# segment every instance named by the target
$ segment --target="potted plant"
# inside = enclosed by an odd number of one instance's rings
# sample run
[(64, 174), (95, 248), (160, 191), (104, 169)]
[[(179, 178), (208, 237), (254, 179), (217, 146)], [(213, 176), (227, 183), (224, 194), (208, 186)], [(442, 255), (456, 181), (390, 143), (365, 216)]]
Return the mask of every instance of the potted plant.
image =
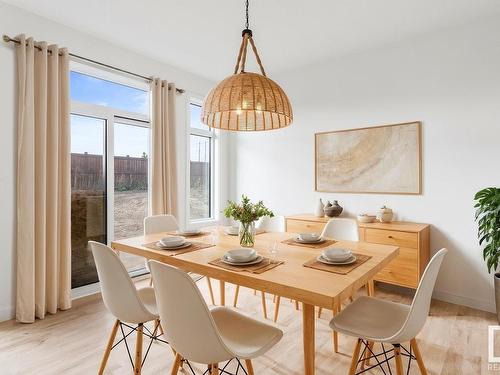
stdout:
[(232, 201), (228, 201), (228, 205), (224, 210), (224, 215), (228, 218), (232, 218), (240, 223), (239, 234), (240, 245), (243, 247), (253, 247), (255, 242), (255, 221), (262, 217), (266, 216), (273, 217), (274, 213), (264, 206), (263, 201), (261, 201), (255, 204), (250, 202), (250, 200), (247, 196), (243, 195), (240, 205)]
[(500, 274), (497, 270), (500, 259), (500, 188), (490, 187), (477, 192), (475, 196), (476, 220), (478, 224), (478, 236), (480, 245), (484, 244), (483, 253), (483, 257), (485, 261), (489, 272), (495, 271), (494, 277), (495, 297), (497, 314), (497, 318), (500, 323)]

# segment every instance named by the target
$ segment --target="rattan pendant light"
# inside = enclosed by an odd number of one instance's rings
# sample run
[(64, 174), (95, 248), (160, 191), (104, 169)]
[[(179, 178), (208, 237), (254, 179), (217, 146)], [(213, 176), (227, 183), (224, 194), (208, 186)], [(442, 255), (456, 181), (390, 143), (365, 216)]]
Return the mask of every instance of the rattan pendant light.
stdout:
[[(293, 119), (292, 110), (288, 97), (279, 85), (267, 77), (252, 36), (252, 32), (249, 28), (248, 13), (248, 0), (246, 0), (246, 27), (242, 33), (242, 41), (233, 75), (226, 78), (208, 93), (204, 101), (201, 116), (201, 122), (212, 128), (236, 131), (260, 131), (277, 129), (285, 127), (291, 124)], [(245, 72), (245, 66), (248, 44), (250, 44), (262, 74)]]

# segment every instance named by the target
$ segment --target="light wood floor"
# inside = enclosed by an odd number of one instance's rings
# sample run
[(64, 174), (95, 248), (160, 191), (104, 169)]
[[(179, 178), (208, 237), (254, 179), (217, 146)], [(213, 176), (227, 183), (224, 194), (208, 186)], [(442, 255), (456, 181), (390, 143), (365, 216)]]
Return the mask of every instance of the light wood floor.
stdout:
[[(0, 324), (0, 375), (24, 374), (96, 374), (101, 356), (114, 320), (106, 310), (99, 295), (75, 302), (72, 309), (47, 318), (34, 324), (24, 325), (9, 321)], [(487, 327), (496, 323), (495, 315), (468, 308), (433, 300), (431, 312), (424, 329), (418, 337), (421, 349), (429, 374), (451, 375), (500, 374), (500, 370), (489, 372), (487, 358)], [(282, 299), (279, 325), (285, 332), (283, 340), (264, 356), (254, 361), (255, 373), (259, 375), (299, 375), (303, 374), (302, 365), (301, 316), (288, 300)], [(340, 335), (340, 354), (332, 353), (331, 332), (327, 326), (332, 314), (326, 311), (316, 324), (316, 371), (317, 375), (336, 374), (346, 374), (354, 344), (353, 339)], [(142, 374), (169, 374), (173, 358), (172, 353), (164, 344), (153, 344)], [(106, 374), (130, 374), (131, 368), (124, 346), (120, 345), (111, 353)], [(254, 296), (252, 291), (241, 288), (239, 309), (257, 318), (262, 318), (260, 295)], [(377, 287), (376, 297), (407, 303), (411, 300), (411, 296)], [(232, 301), (234, 286), (227, 285), (227, 301)], [(268, 312), (271, 317), (273, 308), (272, 297), (268, 296)], [(206, 296), (206, 282), (202, 279), (198, 284)], [(419, 374), (418, 370), (414, 363), (410, 374)], [(381, 374), (380, 370), (371, 370), (366, 374)], [(132, 348), (135, 341), (131, 340)]]

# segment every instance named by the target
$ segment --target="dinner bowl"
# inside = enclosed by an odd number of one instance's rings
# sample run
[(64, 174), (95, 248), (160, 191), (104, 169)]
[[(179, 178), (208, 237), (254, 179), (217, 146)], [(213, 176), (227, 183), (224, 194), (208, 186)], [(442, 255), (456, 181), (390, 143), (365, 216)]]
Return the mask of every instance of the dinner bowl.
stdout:
[(338, 248), (331, 248), (323, 250), (322, 254), (323, 258), (324, 258), (331, 261), (343, 261), (349, 259), (352, 255), (352, 251), (348, 249)]
[(239, 233), (239, 227), (237, 226), (230, 226), (226, 228), (225, 231), (227, 234), (236, 235)]
[(301, 241), (308, 242), (312, 242), (319, 241), (321, 238), (321, 234), (319, 233), (300, 233), (299, 236), (298, 236)]
[(247, 262), (253, 260), (257, 255), (255, 249), (251, 248), (238, 248), (240, 249), (235, 249), (227, 251), (226, 256), (230, 258), (230, 260), (237, 262)]
[(197, 228), (186, 228), (186, 229), (179, 231), (182, 233), (188, 235), (192, 235), (201, 233), (201, 230)]
[(182, 236), (172, 236), (168, 237), (165, 237), (160, 240), (161, 245), (165, 246), (166, 247), (175, 247), (180, 246), (184, 244), (186, 240), (186, 238)]

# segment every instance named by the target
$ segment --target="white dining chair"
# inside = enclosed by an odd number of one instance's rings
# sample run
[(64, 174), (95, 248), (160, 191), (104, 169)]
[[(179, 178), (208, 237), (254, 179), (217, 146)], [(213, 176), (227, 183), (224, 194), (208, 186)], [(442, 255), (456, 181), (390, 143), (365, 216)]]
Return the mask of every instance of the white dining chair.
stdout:
[(268, 232), (284, 232), (286, 224), (285, 223), (285, 216), (279, 215), (277, 215), (272, 217), (264, 216), (266, 217), (261, 217), (256, 223), (256, 229), (261, 229)]
[[(285, 217), (281, 215), (275, 215), (277, 216), (270, 217), (266, 216), (259, 219), (256, 223), (256, 229), (263, 230), (267, 232), (285, 232)], [(261, 300), (264, 318), (267, 319), (267, 308), (266, 297), (265, 292), (261, 291)], [(233, 304), (233, 307), (237, 307), (237, 305), (239, 294), (240, 287), (238, 284), (236, 287)], [(277, 298), (280, 298), (275, 296), (274, 298), (275, 304)], [(256, 294), (257, 290), (254, 290), (254, 294)], [(279, 307), (279, 300), (277, 304)], [(275, 311), (275, 317), (276, 315), (276, 309)]]
[(322, 237), (331, 238), (339, 240), (354, 241), (359, 241), (359, 230), (358, 225), (356, 220), (348, 218), (331, 218), (327, 223), (324, 228), (322, 232)]
[[(127, 337), (131, 332), (136, 331), (136, 345), (135, 360), (133, 364), (135, 374), (139, 374), (146, 358), (142, 358), (143, 336), (147, 336), (152, 340), (159, 340), (157, 332), (163, 332), (160, 322), (153, 288), (147, 287), (137, 290), (126, 269), (115, 252), (107, 246), (101, 243), (89, 241), (98, 274), (102, 296), (105, 306), (116, 319), (100, 364), (99, 374), (103, 374), (108, 359), (111, 351), (118, 343), (114, 344), (115, 338), (119, 328), (123, 336), (119, 342), (124, 341), (130, 358), (132, 359), (127, 342)], [(144, 325), (148, 322), (153, 322), (154, 326), (152, 332)], [(131, 331), (125, 335), (124, 327)]]
[[(184, 271), (156, 261), (149, 261), (155, 285), (155, 290), (161, 319), (169, 328), (165, 333), (166, 338), (177, 353), (171, 373), (176, 375), (181, 363), (185, 362), (190, 366), (189, 361), (208, 365), (211, 375), (219, 374), (219, 363), (235, 360), (238, 368), (243, 367), (240, 360), (244, 360), (249, 375), (254, 375), (252, 364), (251, 360), (265, 353), (281, 339), (283, 334), (281, 330), (275, 327), (243, 315), (227, 307), (215, 307), (209, 310), (199, 290), (191, 279)], [(221, 372), (228, 373), (226, 367), (222, 367)]]
[[(164, 232), (170, 232), (175, 231), (179, 229), (178, 223), (174, 215), (166, 214), (161, 214), (159, 215), (155, 215), (149, 216), (144, 218), (144, 235), (146, 235)], [(206, 277), (210, 297), (212, 304), (215, 305), (215, 301), (211, 282), (210, 278)], [(200, 275), (191, 274), (196, 281), (202, 278)], [(148, 261), (146, 258), (145, 262), (145, 266), (148, 271), (150, 271), (149, 268)], [(152, 277), (150, 280), (150, 285), (152, 285)]]
[[(330, 327), (336, 331), (358, 338), (352, 358), (349, 375), (354, 375), (360, 362), (362, 368), (360, 373), (369, 370), (364, 367), (369, 364), (370, 358), (375, 358), (377, 364), (371, 367), (382, 366), (385, 362), (390, 367), (389, 360), (394, 356), (396, 365), (397, 375), (403, 375), (402, 356), (408, 357), (408, 372), (411, 361), (415, 359), (422, 375), (427, 375), (423, 360), (415, 338), (423, 327), (429, 314), (431, 299), (436, 280), (443, 260), (448, 250), (444, 248), (436, 253), (426, 267), (411, 306), (364, 296), (357, 299), (331, 320)], [(375, 354), (373, 349), (374, 343), (381, 343), (383, 352)], [(409, 350), (400, 344), (410, 342)], [(384, 344), (390, 344), (394, 348), (386, 350)], [(365, 346), (361, 353), (361, 345)]]

